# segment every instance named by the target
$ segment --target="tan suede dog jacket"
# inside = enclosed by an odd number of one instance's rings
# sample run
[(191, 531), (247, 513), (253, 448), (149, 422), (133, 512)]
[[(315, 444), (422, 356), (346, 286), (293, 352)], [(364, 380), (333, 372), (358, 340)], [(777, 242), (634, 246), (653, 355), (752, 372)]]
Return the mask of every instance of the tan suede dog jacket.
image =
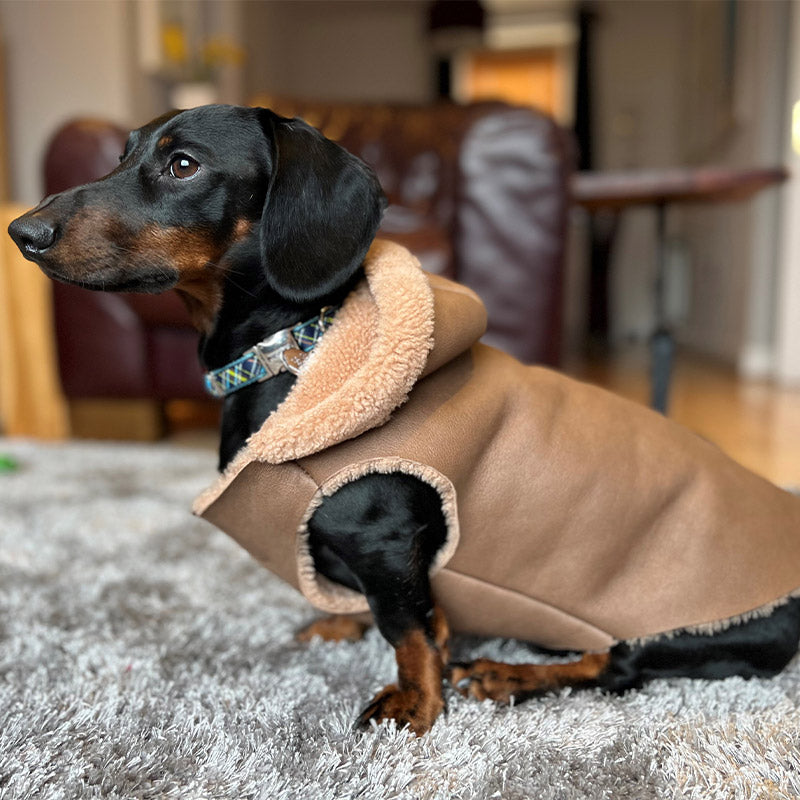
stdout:
[(744, 617), (763, 614), (800, 588), (800, 500), (740, 467), (711, 444), (648, 409), (542, 368), (524, 366), (505, 354), (477, 342), (485, 328), (485, 309), (471, 290), (421, 271), (417, 261), (401, 246), (379, 241), (372, 246), (365, 264), (366, 280), (346, 299), (333, 324), (307, 360), (289, 396), (252, 437), (218, 481), (196, 500), (195, 511), (234, 537), (262, 563), (297, 588), (319, 609), (339, 613), (366, 612), (366, 598), (317, 574), (307, 548), (306, 523), (323, 498), (367, 472), (403, 472), (418, 476), (439, 491), (449, 535), (432, 568), (432, 587), (454, 630), (529, 640), (550, 648), (602, 650), (619, 641), (683, 629), (717, 630)]

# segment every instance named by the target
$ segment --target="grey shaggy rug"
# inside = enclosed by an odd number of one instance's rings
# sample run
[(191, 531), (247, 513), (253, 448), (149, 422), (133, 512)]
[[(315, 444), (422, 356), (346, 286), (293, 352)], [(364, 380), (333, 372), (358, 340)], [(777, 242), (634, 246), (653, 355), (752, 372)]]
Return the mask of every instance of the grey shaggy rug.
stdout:
[[(292, 633), (314, 616), (296, 592), (280, 584), (224, 535), (188, 513), (193, 495), (214, 477), (214, 454), (186, 447), (83, 444), (51, 445), (0, 439), (0, 453), (15, 457), (20, 469), (0, 474), (0, 799), (37, 798), (332, 799), (615, 798), (792, 798), (800, 795), (800, 661), (775, 680), (661, 681), (620, 698), (570, 690), (511, 708), (467, 700), (448, 689), (449, 710), (428, 735), (418, 740), (389, 724), (355, 733), (350, 725), (365, 702), (395, 674), (391, 651), (374, 630), (355, 644), (295, 644)], [(519, 642), (460, 640), (456, 652), (528, 661), (532, 654)]]

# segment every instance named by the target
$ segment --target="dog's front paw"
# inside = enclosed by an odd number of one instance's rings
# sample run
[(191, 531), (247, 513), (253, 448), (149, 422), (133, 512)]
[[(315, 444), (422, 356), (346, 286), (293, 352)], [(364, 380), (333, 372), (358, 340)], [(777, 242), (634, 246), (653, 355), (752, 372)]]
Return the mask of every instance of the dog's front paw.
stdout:
[(444, 709), (445, 705), (440, 693), (426, 693), (415, 687), (402, 689), (393, 683), (380, 692), (361, 713), (357, 721), (357, 727), (367, 727), (372, 719), (378, 722), (388, 719), (394, 719), (399, 727), (407, 726), (415, 735), (419, 736), (427, 732)]

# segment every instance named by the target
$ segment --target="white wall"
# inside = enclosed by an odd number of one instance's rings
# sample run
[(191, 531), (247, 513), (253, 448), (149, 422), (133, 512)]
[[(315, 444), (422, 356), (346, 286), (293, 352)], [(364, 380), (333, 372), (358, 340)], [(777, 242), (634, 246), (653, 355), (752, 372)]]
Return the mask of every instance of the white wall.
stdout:
[(75, 116), (90, 114), (128, 124), (132, 116), (132, 94), (130, 90), (130, 46), (131, 6), (124, 0), (73, 0), (66, 2), (55, 0), (0, 0), (0, 28), (5, 38), (9, 145), (11, 157), (12, 198), (29, 205), (39, 201), (43, 193), (41, 174), (42, 156), (49, 138), (62, 123)]

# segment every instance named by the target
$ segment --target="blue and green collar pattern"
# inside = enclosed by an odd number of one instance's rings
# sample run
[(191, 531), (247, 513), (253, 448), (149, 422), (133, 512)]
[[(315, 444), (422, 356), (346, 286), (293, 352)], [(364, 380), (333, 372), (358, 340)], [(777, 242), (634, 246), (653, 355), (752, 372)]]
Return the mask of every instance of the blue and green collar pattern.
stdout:
[(222, 398), (253, 383), (263, 381), (286, 371), (296, 374), (307, 354), (314, 348), (334, 319), (337, 307), (324, 307), (318, 316), (289, 328), (281, 330), (253, 346), (237, 359), (218, 369), (205, 373), (205, 388), (213, 396)]

